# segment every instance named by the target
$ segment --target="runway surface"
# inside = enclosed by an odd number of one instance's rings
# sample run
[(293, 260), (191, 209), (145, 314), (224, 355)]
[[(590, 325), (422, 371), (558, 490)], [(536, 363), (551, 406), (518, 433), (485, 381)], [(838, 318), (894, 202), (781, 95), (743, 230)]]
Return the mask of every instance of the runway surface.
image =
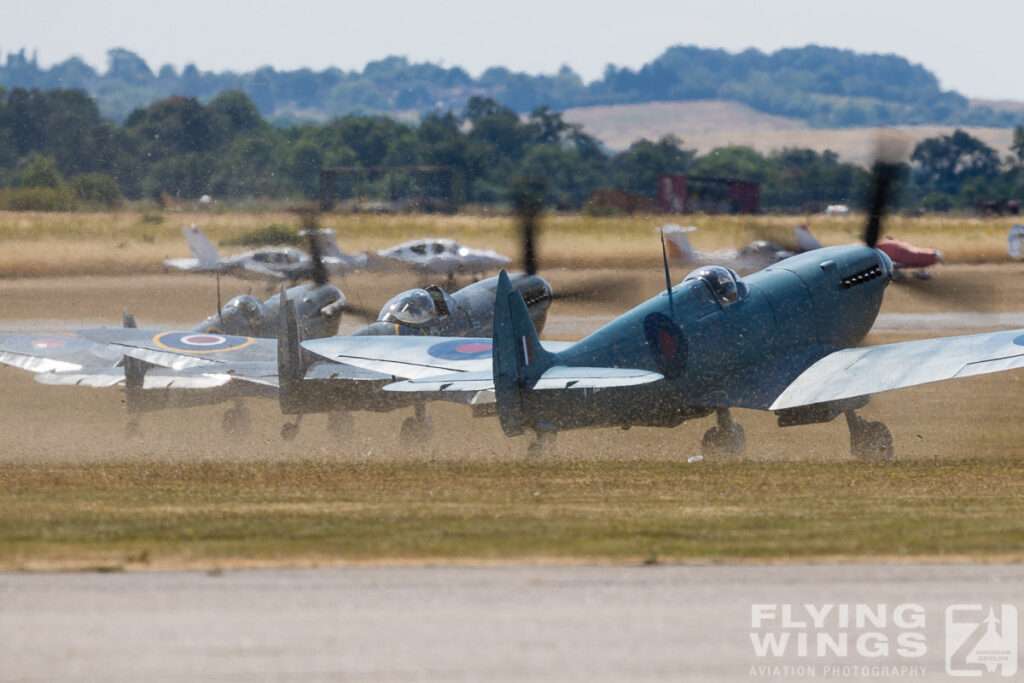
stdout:
[[(185, 572), (0, 574), (0, 681), (322, 681), (596, 681), (883, 680), (949, 681), (945, 668), (945, 608), (955, 603), (1024, 607), (1024, 566), (1015, 564), (895, 564), (594, 567), (405, 567), (230, 571), (219, 574)], [(803, 604), (833, 609), (820, 631), (832, 637), (848, 631), (852, 644), (846, 656), (757, 656), (750, 633), (818, 633), (810, 624)], [(862, 604), (887, 621), (842, 628), (836, 618), (842, 604), (852, 613)], [(916, 655), (897, 654), (897, 640), (907, 633), (918, 634)], [(865, 633), (875, 633), (862, 648), (875, 653), (885, 641), (890, 654), (865, 657), (852, 643)], [(769, 615), (754, 628), (752, 611)], [(783, 612), (792, 608), (792, 619), (782, 623)]]

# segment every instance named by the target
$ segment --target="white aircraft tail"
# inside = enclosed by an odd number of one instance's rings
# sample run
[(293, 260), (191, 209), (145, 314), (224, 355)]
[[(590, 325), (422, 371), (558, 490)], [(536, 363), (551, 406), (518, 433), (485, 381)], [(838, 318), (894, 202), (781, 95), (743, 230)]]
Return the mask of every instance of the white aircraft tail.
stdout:
[(191, 253), (201, 267), (206, 267), (213, 266), (221, 262), (221, 258), (219, 252), (213, 244), (196, 225), (183, 227), (183, 232), (188, 243)]
[(819, 249), (823, 246), (820, 242), (810, 231), (806, 225), (801, 224), (793, 226), (797, 242), (799, 251), (804, 252)]
[(322, 228), (313, 230), (313, 235), (318, 241), (323, 256), (337, 258), (344, 258), (346, 255), (340, 249), (337, 244), (335, 235), (333, 230), (329, 228)]
[(685, 233), (695, 231), (697, 227), (691, 226), (680, 226), (676, 224), (666, 224), (660, 228), (665, 240), (668, 254), (670, 260), (675, 261), (690, 262), (698, 260), (697, 256)]
[(1021, 260), (1024, 255), (1024, 229), (1024, 225), (1016, 224), (1011, 229), (1008, 238), (1008, 252), (1011, 257), (1017, 260)]

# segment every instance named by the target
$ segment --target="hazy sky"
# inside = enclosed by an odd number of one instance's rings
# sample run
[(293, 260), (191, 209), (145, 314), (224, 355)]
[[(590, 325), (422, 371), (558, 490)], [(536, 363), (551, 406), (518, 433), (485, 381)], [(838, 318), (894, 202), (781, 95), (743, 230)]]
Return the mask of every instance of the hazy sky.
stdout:
[(0, 23), (0, 56), (24, 48), (46, 66), (76, 55), (101, 71), (107, 69), (106, 50), (121, 46), (143, 57), (155, 72), (163, 63), (181, 68), (191, 61), (201, 70), (247, 71), (266, 64), (283, 71), (302, 67), (360, 69), (368, 62), (390, 55), (462, 67), (475, 76), (493, 64), (531, 73), (552, 73), (566, 63), (589, 81), (599, 77), (607, 63), (636, 68), (675, 44), (690, 44), (738, 52), (751, 46), (766, 51), (812, 43), (869, 52), (898, 54), (935, 72), (944, 89), (954, 89), (969, 97), (1024, 100), (1024, 75), (1020, 72), (1024, 0), (609, 0), (576, 1), (534, 0), (494, 3), (483, 0), (178, 0), (174, 2), (148, 2), (144, 0), (38, 0), (18, 2), (6, 2)]

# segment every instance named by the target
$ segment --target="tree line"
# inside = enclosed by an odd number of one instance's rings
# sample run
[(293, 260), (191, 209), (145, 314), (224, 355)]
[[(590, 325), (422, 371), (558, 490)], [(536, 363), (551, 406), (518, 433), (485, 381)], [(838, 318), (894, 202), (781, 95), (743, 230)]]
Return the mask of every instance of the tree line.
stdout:
[(269, 66), (245, 73), (201, 71), (192, 63), (180, 71), (167, 64), (154, 71), (140, 56), (121, 48), (108, 51), (109, 69), (101, 74), (76, 56), (45, 69), (22, 51), (9, 53), (0, 69), (0, 86), (33, 89), (83, 89), (96, 99), (105, 118), (122, 122), (135, 109), (177, 93), (207, 103), (224, 91), (242, 90), (265, 118), (279, 125), (357, 114), (462, 110), (472, 97), (488, 97), (524, 115), (543, 105), (557, 110), (596, 105), (716, 99), (740, 102), (764, 113), (800, 118), (817, 127), (924, 124), (1012, 126), (1024, 122), (1024, 113), (971, 105), (965, 97), (953, 91), (942, 91), (933, 73), (896, 55), (861, 54), (848, 50), (810, 45), (767, 53), (752, 48), (737, 54), (692, 46), (675, 46), (637, 70), (608, 65), (602, 77), (588, 84), (567, 65), (554, 74), (531, 75), (495, 66), (475, 78), (459, 67), (444, 67), (393, 56), (368, 63), (361, 72), (337, 69), (278, 71)]
[[(177, 198), (195, 200), (206, 193), (220, 200), (318, 198), (318, 171), (325, 167), (442, 166), (454, 169), (461, 181), (460, 201), (477, 204), (507, 203), (512, 180), (522, 176), (547, 178), (547, 205), (562, 209), (603, 210), (587, 203), (595, 189), (612, 188), (654, 198), (659, 173), (675, 173), (739, 179), (761, 183), (761, 208), (768, 211), (811, 211), (837, 202), (861, 207), (868, 182), (868, 171), (829, 152), (790, 148), (765, 155), (749, 147), (722, 147), (701, 156), (675, 136), (636, 141), (626, 150), (612, 154), (577, 124), (566, 123), (561, 113), (542, 105), (525, 117), (489, 97), (473, 96), (461, 111), (431, 111), (414, 124), (379, 115), (349, 115), (324, 122), (273, 127), (243, 91), (227, 91), (203, 105), (196, 97), (172, 96), (133, 110), (120, 125), (103, 119), (94, 100), (81, 90), (0, 90), (0, 206), (7, 208), (63, 209), (91, 205), (115, 206), (123, 200)], [(920, 142), (904, 170), (897, 199), (902, 208), (940, 210), (966, 208), (983, 199), (1024, 196), (1024, 127), (1016, 128), (1012, 155), (1006, 159), (962, 130)], [(378, 185), (377, 191), (386, 195), (396, 189)]]

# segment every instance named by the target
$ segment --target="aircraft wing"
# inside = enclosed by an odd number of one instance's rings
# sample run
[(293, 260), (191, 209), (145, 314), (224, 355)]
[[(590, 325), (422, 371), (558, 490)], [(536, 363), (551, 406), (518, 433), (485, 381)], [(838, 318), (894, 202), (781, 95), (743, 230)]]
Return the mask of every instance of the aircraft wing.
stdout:
[[(461, 372), (491, 372), (492, 338), (431, 337), (425, 336), (354, 336), (317, 339), (303, 342), (302, 346), (312, 352), (333, 361), (388, 375), (412, 379)], [(542, 346), (555, 354), (572, 344), (568, 342), (552, 342), (544, 341)]]
[(163, 261), (165, 267), (175, 268), (176, 269), (186, 271), (210, 272), (216, 269), (208, 266), (202, 266), (196, 258), (168, 258)]
[[(75, 371), (45, 372), (37, 374), (34, 378), (36, 382), (46, 385), (61, 386), (83, 386), (99, 388), (121, 385), (125, 382), (124, 369), (115, 367), (109, 368), (84, 368)], [(189, 374), (157, 369), (148, 371), (143, 380), (143, 389), (166, 389), (170, 388), (187, 389), (204, 389), (220, 387), (232, 380), (231, 376), (220, 373)]]
[[(532, 388), (534, 390), (578, 389), (619, 387), (647, 383), (663, 379), (661, 374), (643, 370), (599, 367), (581, 367), (553, 366), (543, 373)], [(457, 373), (412, 379), (387, 385), (384, 389), (390, 391), (416, 392), (453, 391), (486, 391), (494, 388), (492, 370)]]
[(0, 363), (35, 372), (48, 372), (77, 370), (87, 366), (114, 366), (121, 358), (122, 354), (86, 339), (71, 337), (11, 333), (13, 334), (0, 334)]
[(97, 328), (78, 331), (81, 336), (99, 344), (109, 345), (120, 353), (151, 363), (177, 370), (193, 367), (214, 365), (224, 363), (274, 363), (276, 368), (277, 352), (277, 340), (197, 332), (173, 332), (124, 328)]
[(826, 355), (801, 373), (770, 405), (769, 410), (778, 410), (855, 397), (943, 380), (989, 373), (1024, 367), (1024, 329), (1019, 329), (963, 336), (929, 339), (841, 350)]
[(249, 261), (243, 263), (235, 264), (233, 268), (253, 276), (264, 278), (279, 280), (283, 280), (287, 278), (287, 274), (279, 270), (271, 268), (262, 264)]

